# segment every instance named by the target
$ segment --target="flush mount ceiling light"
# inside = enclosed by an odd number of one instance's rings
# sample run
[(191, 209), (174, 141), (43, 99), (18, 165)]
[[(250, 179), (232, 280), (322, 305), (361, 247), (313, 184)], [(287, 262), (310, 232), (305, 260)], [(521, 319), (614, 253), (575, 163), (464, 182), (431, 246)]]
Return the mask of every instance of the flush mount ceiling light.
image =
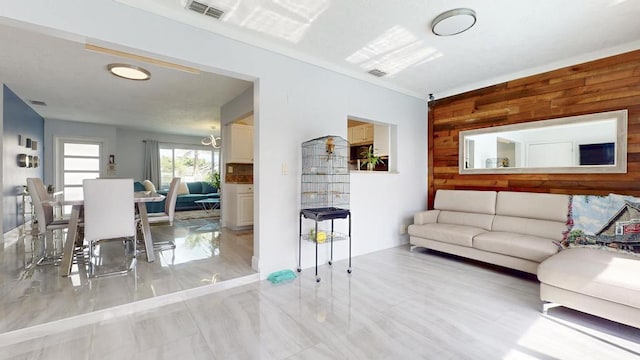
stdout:
[(143, 68), (131, 65), (125, 64), (108, 64), (107, 68), (109, 72), (116, 76), (127, 79), (141, 81), (150, 79), (151, 75), (150, 72)]
[(466, 8), (460, 8), (447, 11), (437, 16), (432, 23), (432, 31), (435, 35), (442, 36), (449, 36), (459, 34), (471, 28), (476, 23), (476, 14), (474, 10)]

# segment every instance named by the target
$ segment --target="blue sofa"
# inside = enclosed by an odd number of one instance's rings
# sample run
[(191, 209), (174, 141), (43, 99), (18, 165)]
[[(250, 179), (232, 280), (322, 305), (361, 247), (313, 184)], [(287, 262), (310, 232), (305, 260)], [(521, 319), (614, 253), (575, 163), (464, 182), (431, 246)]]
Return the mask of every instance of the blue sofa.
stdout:
[[(219, 198), (218, 189), (207, 182), (201, 181), (196, 182), (188, 182), (186, 183), (190, 193), (183, 195), (178, 195), (177, 197), (175, 210), (177, 211), (202, 209), (195, 201), (210, 198)], [(147, 203), (147, 211), (150, 213), (164, 212), (165, 200), (155, 202), (151, 202)], [(145, 189), (141, 182), (134, 182), (134, 191), (145, 191)], [(159, 194), (167, 195), (168, 190), (157, 190)]]

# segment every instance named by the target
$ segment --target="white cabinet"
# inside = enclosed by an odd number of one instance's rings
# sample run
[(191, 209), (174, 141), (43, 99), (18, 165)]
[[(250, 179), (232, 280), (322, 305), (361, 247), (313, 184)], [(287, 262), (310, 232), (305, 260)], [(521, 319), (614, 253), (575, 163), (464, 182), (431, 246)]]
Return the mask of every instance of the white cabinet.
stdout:
[(239, 226), (244, 226), (253, 225), (253, 193), (239, 193), (237, 196), (238, 202), (237, 217), (238, 221), (237, 224)]
[(368, 144), (373, 143), (374, 137), (374, 128), (373, 124), (363, 124), (365, 125), (360, 125), (352, 127), (348, 129), (348, 139), (349, 143), (353, 145), (364, 144)]
[(229, 147), (229, 157), (227, 161), (229, 163), (253, 163), (253, 126), (241, 124), (229, 124), (229, 131), (230, 139), (228, 143)]
[(228, 206), (228, 218), (226, 222), (228, 227), (235, 229), (252, 226), (253, 224), (253, 185), (247, 184), (227, 184), (225, 195), (225, 206)]

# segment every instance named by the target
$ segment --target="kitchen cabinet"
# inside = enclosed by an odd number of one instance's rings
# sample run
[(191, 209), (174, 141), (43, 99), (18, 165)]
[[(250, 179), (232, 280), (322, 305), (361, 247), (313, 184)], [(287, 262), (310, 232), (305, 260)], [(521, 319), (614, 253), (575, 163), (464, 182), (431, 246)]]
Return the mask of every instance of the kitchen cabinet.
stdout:
[(350, 144), (354, 145), (365, 144), (369, 144), (373, 143), (374, 139), (374, 128), (373, 124), (366, 124), (362, 125), (354, 126), (348, 129), (348, 140)]
[(235, 229), (247, 228), (253, 225), (253, 184), (227, 184), (225, 198), (225, 205), (229, 209), (227, 213), (229, 218), (226, 222), (228, 227)]
[(253, 125), (235, 124), (229, 124), (229, 131), (230, 139), (229, 143), (228, 163), (253, 163)]

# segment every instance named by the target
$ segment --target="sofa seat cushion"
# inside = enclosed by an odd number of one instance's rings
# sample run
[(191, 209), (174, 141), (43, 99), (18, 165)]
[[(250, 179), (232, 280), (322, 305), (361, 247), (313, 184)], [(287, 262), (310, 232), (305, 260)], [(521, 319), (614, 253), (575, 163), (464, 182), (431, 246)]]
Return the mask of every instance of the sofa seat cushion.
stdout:
[(165, 209), (165, 200), (160, 200), (162, 201), (150, 202), (146, 202), (146, 207), (147, 211), (149, 214), (154, 213), (163, 213)]
[(209, 195), (205, 194), (190, 194), (186, 195), (178, 195), (176, 199), (176, 204), (181, 204), (192, 203), (198, 200), (207, 199)]
[(537, 262), (541, 262), (558, 252), (558, 246), (554, 243), (552, 239), (517, 233), (496, 231), (490, 231), (475, 236), (473, 240), (473, 247), (477, 249), (516, 257)]
[(618, 303), (640, 309), (640, 281), (637, 276), (640, 272), (640, 257), (619, 252), (588, 248), (570, 248), (550, 257), (539, 265), (537, 276), (540, 281), (545, 284), (601, 299)]
[(452, 224), (448, 224), (432, 223), (433, 224), (415, 225), (409, 226), (409, 235), (449, 243), (464, 246), (471, 247), (474, 236), (486, 232), (484, 229), (476, 227)]
[(542, 220), (526, 218), (507, 216), (496, 215), (492, 225), (491, 230), (501, 232), (519, 233), (537, 237), (545, 238), (555, 240), (559, 242), (563, 239), (563, 232), (567, 232), (566, 220), (561, 222), (557, 221)]

